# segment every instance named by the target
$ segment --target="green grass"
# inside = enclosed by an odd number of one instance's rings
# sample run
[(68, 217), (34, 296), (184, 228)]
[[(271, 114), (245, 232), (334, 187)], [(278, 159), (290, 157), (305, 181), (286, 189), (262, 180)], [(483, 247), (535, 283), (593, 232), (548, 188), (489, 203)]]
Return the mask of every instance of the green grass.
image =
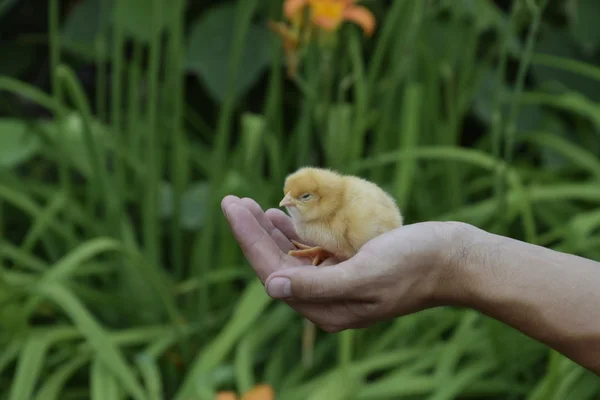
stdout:
[[(324, 165), (369, 178), (384, 186), (400, 203), (408, 223), (429, 220), (462, 220), (501, 234), (600, 260), (600, 169), (598, 137), (599, 103), (579, 90), (531, 77), (539, 66), (579, 76), (591, 85), (600, 83), (600, 68), (592, 63), (537, 51), (548, 1), (519, 1), (505, 14), (490, 1), (466, 2), (394, 0), (390, 6), (374, 1), (365, 2), (379, 19), (376, 36), (366, 39), (354, 25), (343, 25), (334, 47), (308, 46), (296, 80), (287, 79), (281, 45), (266, 29), (266, 19), (281, 19), (281, 1), (236, 0), (219, 11), (202, 9), (190, 22), (186, 1), (96, 0), (100, 11), (64, 21), (60, 0), (51, 0), (48, 9), (49, 91), (16, 76), (0, 75), (0, 88), (6, 117), (0, 120), (0, 279), (0, 399), (213, 399), (217, 390), (233, 389), (241, 393), (262, 382), (274, 385), (279, 399), (573, 399), (599, 399), (600, 380), (576, 364), (504, 325), (470, 310), (433, 309), (365, 329), (335, 335), (319, 333), (312, 368), (303, 368), (301, 361), (302, 316), (267, 297), (230, 233), (218, 203), (225, 194), (254, 197), (265, 209), (277, 206), (285, 174), (304, 164)], [(19, 95), (51, 113), (51, 118), (25, 116), (9, 106)], [(93, 95), (77, 71), (81, 64), (96, 66)], [(104, 22), (110, 14), (113, 22), (88, 37), (80, 33), (92, 17)], [(213, 32), (221, 32), (226, 43), (212, 48)]]

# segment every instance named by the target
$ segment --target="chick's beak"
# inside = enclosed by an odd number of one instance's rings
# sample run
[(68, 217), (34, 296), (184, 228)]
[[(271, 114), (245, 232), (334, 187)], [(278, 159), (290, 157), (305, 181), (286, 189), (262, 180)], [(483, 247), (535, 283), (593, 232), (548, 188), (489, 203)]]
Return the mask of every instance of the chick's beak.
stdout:
[(280, 207), (286, 207), (293, 206), (295, 205), (295, 201), (293, 197), (289, 193), (285, 195), (285, 196), (281, 201), (279, 204)]

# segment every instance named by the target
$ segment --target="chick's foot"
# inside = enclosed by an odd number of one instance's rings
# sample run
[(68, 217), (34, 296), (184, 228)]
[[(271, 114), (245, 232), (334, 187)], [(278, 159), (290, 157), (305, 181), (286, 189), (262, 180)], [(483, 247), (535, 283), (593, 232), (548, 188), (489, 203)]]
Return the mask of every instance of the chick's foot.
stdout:
[(287, 253), (290, 255), (296, 257), (308, 257), (313, 259), (312, 264), (316, 266), (328, 258), (333, 257), (333, 255), (319, 246), (311, 247), (293, 240), (292, 239), (292, 243), (301, 250), (292, 250)]

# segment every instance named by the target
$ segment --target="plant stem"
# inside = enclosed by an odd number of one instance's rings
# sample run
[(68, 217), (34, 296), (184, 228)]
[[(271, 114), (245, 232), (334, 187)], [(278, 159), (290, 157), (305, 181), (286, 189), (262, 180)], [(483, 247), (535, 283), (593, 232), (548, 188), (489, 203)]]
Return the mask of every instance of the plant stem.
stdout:
[(183, 253), (183, 238), (180, 224), (181, 218), (181, 197), (187, 183), (188, 173), (187, 169), (188, 161), (188, 154), (184, 127), (182, 126), (183, 116), (184, 90), (183, 83), (184, 77), (183, 64), (184, 50), (182, 45), (184, 32), (183, 31), (185, 14), (185, 1), (177, 0), (175, 4), (176, 10), (171, 24), (170, 41), (169, 45), (170, 51), (170, 74), (172, 78), (170, 87), (172, 95), (173, 106), (172, 129), (172, 150), (171, 169), (174, 198), (174, 210), (171, 222), (171, 256), (174, 266), (175, 276), (178, 281), (184, 278)]
[[(541, 0), (540, 7), (536, 6), (533, 1), (528, 1), (527, 3), (532, 14), (532, 20), (527, 37), (525, 50), (521, 58), (515, 88), (513, 92), (510, 110), (505, 133), (505, 138), (504, 157), (506, 164), (510, 166), (512, 162), (514, 153), (514, 146), (516, 131), (516, 122), (519, 110), (520, 97), (523, 91), (524, 84), (527, 71), (530, 66), (536, 38), (541, 22), (541, 15), (548, 3), (548, 0)], [(531, 222), (526, 225), (528, 234), (528, 241), (532, 242), (536, 241), (535, 225), (532, 216), (526, 219)], [(527, 196), (527, 192), (523, 190), (523, 195)]]
[(148, 135), (146, 164), (148, 172), (146, 183), (144, 202), (144, 243), (148, 259), (157, 269), (161, 262), (161, 251), (160, 234), (158, 220), (158, 198), (161, 164), (161, 151), (162, 147), (160, 137), (157, 129), (159, 70), (160, 66), (161, 32), (159, 21), (163, 12), (161, 0), (152, 0), (152, 41), (150, 47), (150, 61), (147, 80), (149, 86), (146, 112), (148, 125)]

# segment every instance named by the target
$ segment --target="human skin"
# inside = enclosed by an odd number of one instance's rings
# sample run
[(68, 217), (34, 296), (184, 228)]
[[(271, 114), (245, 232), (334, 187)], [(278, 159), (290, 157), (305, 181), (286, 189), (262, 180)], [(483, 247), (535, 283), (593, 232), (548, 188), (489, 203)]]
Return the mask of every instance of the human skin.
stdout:
[(253, 199), (226, 196), (222, 201), (222, 209), (245, 256), (271, 297), (281, 299), (306, 318), (328, 332), (367, 327), (375, 322), (400, 317), (433, 307), (456, 306), (471, 308), (507, 324), (554, 349), (600, 376), (600, 263), (494, 234), (461, 222), (427, 222), (408, 225), (382, 235), (365, 244), (353, 258), (342, 262), (330, 259), (317, 267), (312, 266), (310, 260), (290, 256), (286, 253), (294, 248), (290, 240), (298, 240), (289, 217), (279, 209), (263, 210)]

